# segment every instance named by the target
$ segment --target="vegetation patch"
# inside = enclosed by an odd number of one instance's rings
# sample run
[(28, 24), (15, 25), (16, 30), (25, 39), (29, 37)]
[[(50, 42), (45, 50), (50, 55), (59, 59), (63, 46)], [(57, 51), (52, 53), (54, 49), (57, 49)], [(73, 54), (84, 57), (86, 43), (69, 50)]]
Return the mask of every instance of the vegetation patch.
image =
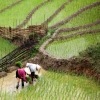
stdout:
[[(0, 3), (1, 4), (3, 5), (0, 5), (0, 9), (3, 9), (7, 7), (9, 6), (7, 5), (10, 5), (16, 2), (18, 2), (18, 0), (9, 0), (11, 1), (5, 0), (3, 1), (1, 0)], [(2, 10), (0, 10), (0, 11), (1, 11)]]
[(0, 38), (0, 58), (4, 57), (6, 55), (16, 48), (16, 46), (8, 41), (9, 40), (6, 40), (1, 37)]
[(98, 84), (94, 81), (90, 79), (88, 79), (84, 76), (80, 76), (80, 77), (76, 75), (74, 75), (66, 74), (62, 72), (60, 73), (55, 71), (55, 72), (51, 70), (50, 70), (46, 72), (45, 72), (41, 78), (40, 78), (35, 86), (32, 85), (21, 91), (19, 95), (18, 93), (16, 96), (16, 100), (26, 99), (30, 99), (30, 100), (34, 98), (34, 100), (41, 100), (39, 99), (46, 100), (69, 100), (67, 99), (72, 100), (72, 99), (79, 100), (88, 100), (89, 97), (92, 100), (99, 100), (100, 94), (100, 92)]
[(74, 56), (78, 56), (79, 54), (79, 52), (83, 51), (91, 45), (94, 44), (98, 43), (100, 40), (100, 34), (99, 33), (97, 34), (86, 34), (88, 35), (74, 37), (66, 40), (67, 39), (63, 40), (54, 41), (47, 45), (46, 50), (46, 51), (52, 55), (52, 56), (62, 58), (70, 58)]
[(15, 63), (15, 66), (19, 67), (17, 68), (22, 68), (22, 63), (23, 62), (19, 61)]
[[(45, 72), (42, 77), (38, 79), (37, 84), (34, 86), (32, 85), (23, 90), (18, 94), (12, 94), (12, 96), (8, 96), (11, 95), (5, 93), (1, 95), (1, 99), (7, 100), (10, 99), (10, 100), (16, 98), (16, 100), (22, 100), (26, 99), (33, 100), (42, 100), (40, 99), (47, 100), (73, 100), (71, 99), (80, 100), (99, 100), (100, 98), (100, 85), (99, 87), (97, 80), (96, 82), (91, 78), (92, 79), (85, 77), (88, 76), (93, 76), (97, 79), (100, 80), (100, 74), (99, 76), (100, 70), (100, 62), (100, 55), (99, 57), (100, 51), (100, 33), (99, 31), (93, 32), (96, 34), (90, 34), (93, 29), (99, 29), (99, 23), (90, 28), (90, 26), (86, 27), (85, 25), (89, 25), (89, 24), (94, 22), (99, 21), (100, 16), (99, 13), (100, 4), (99, 0), (88, 0), (84, 2), (81, 0), (67, 0), (69, 1), (73, 1), (68, 4), (69, 5), (64, 5), (64, 9), (62, 11), (62, 4), (63, 4), (68, 1), (64, 0), (60, 1), (61, 0), (46, 0), (49, 2), (45, 5), (43, 5), (40, 9), (37, 5), (42, 3), (44, 1), (42, 0), (38, 0), (40, 1), (34, 0), (35, 1), (29, 0), (24, 0), (24, 1), (10, 9), (5, 12), (1, 13), (0, 18), (0, 20), (2, 20), (0, 24), (1, 26), (5, 26), (18, 27), (17, 25), (22, 25), (19, 23), (25, 24), (25, 27), (31, 24), (35, 24), (36, 25), (41, 24), (44, 22), (48, 21), (48, 25), (44, 25), (49, 28), (48, 33), (44, 35), (40, 34), (41, 29), (37, 34), (32, 33), (28, 34), (29, 38), (24, 44), (20, 46), (18, 50), (16, 48), (11, 54), (11, 56), (7, 56), (0, 60), (1, 67), (3, 63), (3, 65), (6, 70), (8, 62), (9, 64), (13, 63), (16, 65), (21, 68), (22, 66), (21, 62), (15, 62), (17, 63), (13, 62), (19, 59), (20, 61), (34, 57), (40, 50), (39, 54), (36, 57), (36, 63), (42, 64), (43, 68), (49, 69), (50, 68), (54, 69), (54, 71), (49, 70), (46, 74)], [(80, 27), (78, 26), (83, 26), (86, 28), (82, 29), (78, 28), (79, 30), (80, 31), (75, 31), (73, 32), (79, 35), (69, 38), (63, 38), (59, 40), (56, 39), (58, 38), (49, 38), (52, 36), (56, 29), (61, 28), (71, 28)], [(48, 40), (46, 39), (50, 39), (43, 44), (47, 44), (44, 48), (40, 47), (45, 40)], [(84, 34), (85, 29), (87, 34), (82, 36), (77, 33), (79, 32), (83, 32)], [(2, 56), (3, 55), (2, 53), (7, 50), (1, 50), (0, 52)], [(33, 63), (35, 63), (34, 58), (32, 58)], [(39, 10), (35, 12), (33, 11), (37, 9)], [(70, 73), (74, 75), (71, 75), (67, 72), (72, 72)], [(88, 47), (92, 45), (96, 45), (91, 47)], [(30, 22), (26, 24), (27, 20), (28, 21)], [(83, 74), (87, 76), (82, 76), (82, 73)], [(68, 35), (64, 35), (64, 37), (69, 35), (67, 34)], [(9, 52), (8, 48), (10, 47), (6, 47)], [(32, 19), (29, 21), (30, 17)], [(5, 16), (5, 15), (9, 15), (10, 16)], [(29, 81), (29, 78), (26, 79)], [(57, 15), (55, 15), (56, 13), (57, 11)], [(2, 30), (0, 30), (1, 32), (2, 34)], [(77, 75), (81, 75), (81, 76), (77, 76)], [(32, 17), (33, 12), (34, 14)], [(40, 51), (44, 50), (43, 52)], [(90, 30), (90, 32), (87, 31)], [(35, 39), (32, 38), (34, 37)], [(3, 41), (2, 44), (3, 46)]]
[(92, 67), (98, 71), (96, 72), (99, 72), (100, 74), (100, 43), (97, 43), (97, 45), (93, 45), (88, 48), (84, 51), (80, 53), (81, 56), (86, 57), (89, 59)]

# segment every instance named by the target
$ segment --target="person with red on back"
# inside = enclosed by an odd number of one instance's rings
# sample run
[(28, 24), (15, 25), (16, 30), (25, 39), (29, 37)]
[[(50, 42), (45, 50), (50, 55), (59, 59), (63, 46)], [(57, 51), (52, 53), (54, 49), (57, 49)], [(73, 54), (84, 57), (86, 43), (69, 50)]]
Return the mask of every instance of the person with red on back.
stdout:
[(16, 88), (17, 89), (18, 89), (20, 81), (21, 78), (22, 84), (22, 89), (24, 86), (24, 82), (28, 83), (27, 82), (26, 74), (27, 76), (27, 74), (31, 74), (30, 70), (27, 68), (22, 68), (22, 66), (23, 65), (19, 64), (19, 62), (15, 64), (18, 68), (19, 67), (16, 72), (17, 83)]

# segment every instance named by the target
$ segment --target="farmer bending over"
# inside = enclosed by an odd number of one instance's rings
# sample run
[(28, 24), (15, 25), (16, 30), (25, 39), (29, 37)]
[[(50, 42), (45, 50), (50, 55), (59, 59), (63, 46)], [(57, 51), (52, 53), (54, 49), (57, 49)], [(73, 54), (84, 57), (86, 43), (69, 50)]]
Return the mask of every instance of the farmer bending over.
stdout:
[(33, 83), (33, 78), (35, 81), (37, 77), (36, 76), (38, 75), (35, 74), (37, 70), (38, 74), (39, 74), (41, 69), (41, 66), (37, 64), (29, 63), (26, 64), (26, 65), (30, 70), (31, 73), (30, 76)]
[(22, 89), (24, 86), (24, 82), (28, 83), (27, 82), (27, 78), (26, 75), (29, 74), (31, 74), (29, 69), (27, 68), (22, 68), (22, 65), (18, 63), (14, 64), (18, 67), (19, 67), (16, 72), (17, 83), (16, 88), (17, 89), (18, 89), (20, 81), (21, 78), (22, 84)]

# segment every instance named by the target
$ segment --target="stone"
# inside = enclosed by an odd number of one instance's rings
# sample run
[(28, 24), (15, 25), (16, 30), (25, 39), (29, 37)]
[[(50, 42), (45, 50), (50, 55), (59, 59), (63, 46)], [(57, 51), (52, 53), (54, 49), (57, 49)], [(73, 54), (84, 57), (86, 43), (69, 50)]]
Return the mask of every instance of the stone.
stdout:
[(7, 76), (7, 73), (3, 71), (1, 72), (0, 73), (0, 78), (5, 77), (3, 76)]

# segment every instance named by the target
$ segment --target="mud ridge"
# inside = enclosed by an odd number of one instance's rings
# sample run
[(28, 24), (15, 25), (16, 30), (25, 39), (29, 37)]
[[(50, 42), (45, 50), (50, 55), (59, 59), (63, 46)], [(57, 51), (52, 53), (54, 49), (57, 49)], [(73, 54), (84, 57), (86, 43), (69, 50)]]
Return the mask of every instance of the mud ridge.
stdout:
[(22, 28), (26, 23), (27, 25), (27, 23), (35, 12), (36, 11), (41, 7), (47, 3), (48, 2), (53, 1), (51, 0), (47, 0), (41, 3), (37, 6), (28, 14), (26, 18), (22, 23), (17, 26), (16, 25), (16, 30), (18, 28)]
[(50, 22), (61, 10), (63, 10), (67, 4), (70, 4), (68, 3), (73, 1), (74, 0), (69, 0), (63, 4), (50, 16), (47, 20), (42, 23), (43, 24), (47, 25), (49, 21)]
[[(99, 20), (97, 21), (96, 21), (90, 24), (85, 24), (87, 25), (80, 26), (69, 28), (63, 28), (57, 29), (53, 35), (52, 34), (52, 38), (58, 37), (57, 36), (57, 35), (62, 33), (65, 32), (69, 32), (81, 29), (86, 29), (94, 26), (100, 24), (100, 20)], [(59, 37), (60, 37), (60, 36), (59, 35)]]
[[(55, 40), (59, 40), (72, 38), (72, 37), (80, 35), (80, 36), (86, 34), (95, 34), (99, 32), (100, 32), (100, 29), (96, 29), (98, 30), (89, 30), (77, 32), (74, 34), (70, 34), (66, 36), (60, 37), (53, 37), (52, 39), (52, 37), (42, 44), (39, 50), (41, 52), (43, 52), (43, 54), (48, 55), (50, 56), (48, 57), (54, 57), (52, 56), (47, 52), (46, 53), (45, 49), (47, 46), (49, 44)], [(59, 57), (58, 59), (60, 59)]]
[(100, 5), (100, 2), (95, 2), (97, 3), (94, 3), (90, 5), (84, 7), (79, 10), (70, 16), (59, 22), (49, 27), (50, 28), (55, 28), (66, 23), (67, 23), (73, 18), (77, 16), (83, 12), (87, 10)]
[(87, 30), (78, 32), (71, 34), (70, 34), (66, 36), (61, 36), (55, 37), (52, 39), (61, 40), (71, 38), (79, 35), (82, 36), (80, 35), (91, 34), (95, 34), (99, 32), (100, 32), (100, 29), (96, 29), (98, 30)]
[[(31, 62), (40, 64), (43, 68), (47, 70), (50, 69), (61, 72), (64, 71), (62, 72), (68, 73), (68, 72), (77, 74), (78, 75), (86, 75), (87, 77), (91, 77), (96, 80), (100, 82), (100, 73), (99, 73), (94, 69), (91, 67), (90, 61), (89, 59), (84, 57), (85, 58), (81, 59), (77, 57), (73, 57), (69, 59), (65, 58), (57, 58), (51, 55), (45, 51), (45, 46), (41, 46), (43, 47), (40, 47), (39, 52), (36, 56), (37, 57), (32, 58), (27, 60), (26, 62)], [(52, 41), (50, 38), (48, 42), (51, 42)]]

